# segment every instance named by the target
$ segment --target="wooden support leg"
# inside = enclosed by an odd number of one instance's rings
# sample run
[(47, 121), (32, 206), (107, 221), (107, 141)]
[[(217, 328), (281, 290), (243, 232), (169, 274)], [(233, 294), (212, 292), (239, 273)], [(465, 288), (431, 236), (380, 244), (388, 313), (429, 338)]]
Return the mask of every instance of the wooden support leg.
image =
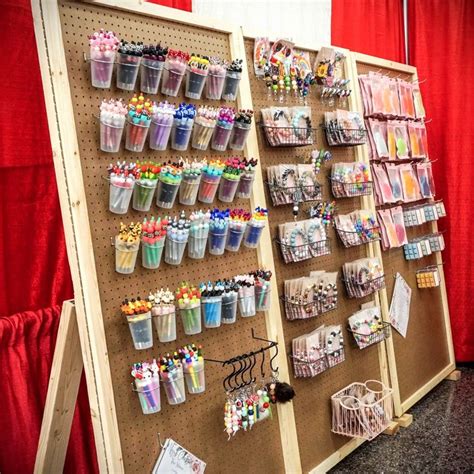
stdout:
[(392, 421), (389, 425), (383, 432), (383, 434), (390, 435), (395, 435), (399, 430), (399, 425), (396, 421)]
[(461, 378), (461, 371), (459, 370), (453, 370), (449, 375), (445, 377), (445, 380), (455, 381), (459, 381)]
[(34, 471), (35, 474), (49, 473), (54, 474), (63, 472), (65, 458), (70, 435), (70, 431), (83, 367), (83, 361), (74, 304), (74, 301), (65, 301), (63, 305), (49, 383), (39, 442)]
[(410, 426), (413, 421), (413, 415), (406, 413), (401, 416), (395, 419), (394, 421), (396, 421), (401, 427), (405, 428), (409, 426)]

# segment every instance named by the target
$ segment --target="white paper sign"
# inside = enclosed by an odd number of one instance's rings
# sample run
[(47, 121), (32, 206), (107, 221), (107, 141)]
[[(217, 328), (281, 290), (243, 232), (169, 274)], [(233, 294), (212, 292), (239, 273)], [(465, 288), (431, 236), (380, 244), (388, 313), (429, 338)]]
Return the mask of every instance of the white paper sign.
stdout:
[(177, 443), (169, 438), (166, 440), (159, 457), (153, 469), (152, 474), (204, 474), (206, 463), (202, 461)]
[(392, 297), (389, 314), (391, 324), (405, 339), (406, 337), (409, 318), (409, 313), (412, 290), (399, 272), (396, 275), (396, 280)]

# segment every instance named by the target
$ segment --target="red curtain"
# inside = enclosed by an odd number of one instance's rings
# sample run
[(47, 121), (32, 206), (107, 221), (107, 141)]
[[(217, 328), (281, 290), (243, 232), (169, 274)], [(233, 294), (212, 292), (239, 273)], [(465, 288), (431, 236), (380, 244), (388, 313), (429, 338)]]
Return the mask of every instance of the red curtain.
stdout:
[(331, 45), (343, 47), (351, 50), (399, 62), (405, 62), (404, 32), (403, 21), (403, 0), (332, 0), (331, 27)]
[(186, 11), (191, 12), (192, 10), (192, 0), (147, 0), (148, 2), (157, 4)]
[(474, 274), (472, 270), (472, 257), (474, 253), (474, 226), (471, 207), (474, 203), (474, 168), (472, 160), (472, 150), (474, 139), (474, 95), (470, 84), (474, 73), (474, 1), (467, 0), (408, 0), (409, 34), (409, 61), (417, 67), (420, 80), (427, 79), (420, 86), (428, 118), (433, 120), (427, 125), (429, 145), (432, 158), (440, 160), (433, 164), (438, 196), (445, 201), (448, 217), (439, 221), (440, 227), (445, 230), (446, 246), (443, 256), (456, 357), (456, 361), (465, 362), (474, 361), (474, 320), (471, 307), (474, 284)]

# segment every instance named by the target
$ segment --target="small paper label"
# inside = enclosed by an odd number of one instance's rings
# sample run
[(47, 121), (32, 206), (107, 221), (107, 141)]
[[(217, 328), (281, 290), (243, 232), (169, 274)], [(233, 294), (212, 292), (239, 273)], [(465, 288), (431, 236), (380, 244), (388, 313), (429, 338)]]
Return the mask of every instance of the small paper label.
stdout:
[(395, 329), (406, 339), (407, 330), (408, 326), (410, 305), (412, 291), (411, 289), (400, 273), (396, 273), (396, 280), (392, 297), (389, 314), (391, 325)]

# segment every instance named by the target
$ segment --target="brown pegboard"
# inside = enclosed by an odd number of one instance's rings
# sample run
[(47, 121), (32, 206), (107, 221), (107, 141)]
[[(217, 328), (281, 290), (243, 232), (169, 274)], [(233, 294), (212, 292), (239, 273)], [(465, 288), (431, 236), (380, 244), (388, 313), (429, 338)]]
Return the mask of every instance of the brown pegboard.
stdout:
[[(128, 276), (114, 273), (114, 252), (110, 238), (117, 233), (120, 222), (136, 221), (152, 215), (176, 214), (184, 207), (176, 205), (170, 212), (153, 207), (151, 213), (141, 213), (131, 210), (123, 217), (108, 213), (108, 185), (103, 179), (108, 164), (114, 161), (143, 159), (156, 161), (174, 159), (180, 154), (175, 151), (153, 152), (146, 147), (143, 153), (136, 154), (122, 150), (115, 156), (99, 151), (99, 127), (95, 117), (102, 98), (121, 97), (128, 100), (132, 94), (116, 89), (113, 83), (111, 91), (91, 88), (89, 66), (84, 60), (84, 53), (88, 51), (87, 35), (101, 28), (113, 30), (122, 38), (129, 40), (164, 43), (190, 52), (203, 53), (231, 59), (228, 34), (178, 23), (76, 2), (60, 2), (60, 16), (80, 153), (97, 273), (113, 386), (109, 388), (114, 394), (125, 472), (150, 472), (159, 452), (158, 431), (162, 437), (171, 437), (208, 463), (206, 472), (265, 472), (271, 465), (274, 472), (283, 472), (284, 468), (278, 421), (275, 414), (273, 421), (259, 424), (251, 433), (240, 433), (229, 443), (223, 430), (223, 412), (225, 397), (221, 382), (226, 372), (217, 364), (206, 363), (206, 392), (202, 395), (187, 395), (187, 403), (175, 406), (168, 405), (162, 390), (162, 409), (159, 414), (143, 416), (136, 395), (131, 390), (130, 365), (134, 362), (148, 359), (190, 342), (203, 344), (205, 357), (222, 359), (260, 347), (262, 343), (251, 339), (251, 328), (255, 329), (257, 335), (267, 337), (263, 313), (253, 318), (239, 318), (234, 325), (224, 325), (217, 329), (204, 329), (202, 334), (193, 337), (185, 336), (178, 319), (178, 339), (171, 343), (161, 345), (156, 338), (153, 350), (134, 351), (127, 324), (120, 315), (119, 306), (124, 297), (144, 296), (158, 287), (176, 288), (180, 281), (189, 280), (195, 283), (227, 277), (258, 268), (256, 251), (245, 248), (235, 255), (208, 256), (202, 261), (193, 261), (185, 257), (181, 266), (174, 268), (163, 263), (158, 271), (146, 271), (138, 263), (135, 272)], [(236, 200), (231, 207), (249, 207), (249, 201)], [(203, 156), (204, 152), (190, 151), (180, 155), (187, 157)], [(222, 156), (222, 153), (210, 151), (207, 155)], [(176, 104), (185, 99), (182, 95), (175, 99)], [(157, 94), (155, 99), (164, 100), (164, 96)], [(215, 201), (216, 205), (223, 208), (225, 204)]]
[[(342, 324), (344, 334), (346, 359), (343, 363), (313, 378), (307, 379), (296, 379), (291, 375), (291, 382), (295, 389), (297, 395), (293, 403), (303, 472), (307, 472), (318, 465), (351, 439), (331, 433), (331, 419), (330, 396), (353, 381), (364, 381), (368, 379), (381, 379), (378, 352), (376, 345), (361, 351), (356, 346), (351, 335), (346, 331), (347, 319), (350, 315), (360, 309), (361, 304), (371, 300), (370, 296), (363, 299), (348, 299), (340, 279), (338, 285), (339, 302), (337, 310), (306, 320), (286, 321), (283, 304), (281, 304), (285, 342), (288, 354), (291, 354), (291, 345), (292, 339), (313, 330), (322, 324)], [(284, 264), (278, 244), (273, 244), (277, 281), (280, 295), (284, 294), (284, 280), (308, 275), (313, 270), (338, 271), (340, 277), (342, 265), (346, 262), (367, 256), (366, 246), (344, 248), (332, 227), (328, 230), (331, 241), (331, 254), (297, 263)], [(267, 166), (283, 163), (301, 163), (308, 158), (313, 149), (329, 148), (326, 142), (321, 129), (318, 129), (314, 146), (298, 148), (272, 148), (267, 145), (262, 130), (258, 130), (259, 148), (263, 174), (265, 180)], [(253, 104), (257, 120), (261, 118), (260, 109), (274, 105), (273, 99), (269, 99), (264, 81), (256, 79), (253, 67), (253, 39), (245, 39), (246, 50)], [(332, 147), (333, 160), (322, 167), (319, 180), (323, 185), (323, 200), (333, 200), (328, 179), (332, 162), (355, 161), (354, 147)], [(278, 224), (293, 221), (292, 205), (272, 207), (267, 185), (265, 186), (266, 200), (269, 206), (269, 218), (272, 237), (278, 236)], [(322, 122), (324, 112), (335, 108), (327, 108), (320, 102), (317, 91), (312, 87), (307, 104), (311, 107), (313, 127), (318, 127)], [(362, 207), (360, 198), (336, 199), (337, 211), (345, 214)], [(306, 219), (310, 203), (305, 203), (300, 206), (299, 220)], [(297, 98), (291, 97), (285, 105), (301, 105)], [(311, 62), (315, 60), (315, 52), (310, 52)], [(289, 373), (293, 374), (292, 366)]]
[[(440, 287), (428, 289), (417, 289), (415, 270), (437, 263), (435, 254), (416, 260), (409, 261), (405, 260), (402, 248), (382, 252), (383, 265), (387, 276), (386, 281), (388, 298), (390, 303), (395, 282), (394, 274), (400, 273), (412, 289), (409, 324), (406, 338), (402, 337), (396, 330), (392, 331), (400, 395), (402, 403), (449, 365), (448, 337), (445, 325)], [(357, 62), (357, 74), (364, 74), (373, 71), (410, 81), (414, 79), (412, 75), (381, 67)], [(407, 240), (433, 233), (431, 223), (426, 223), (420, 226), (407, 227)]]

